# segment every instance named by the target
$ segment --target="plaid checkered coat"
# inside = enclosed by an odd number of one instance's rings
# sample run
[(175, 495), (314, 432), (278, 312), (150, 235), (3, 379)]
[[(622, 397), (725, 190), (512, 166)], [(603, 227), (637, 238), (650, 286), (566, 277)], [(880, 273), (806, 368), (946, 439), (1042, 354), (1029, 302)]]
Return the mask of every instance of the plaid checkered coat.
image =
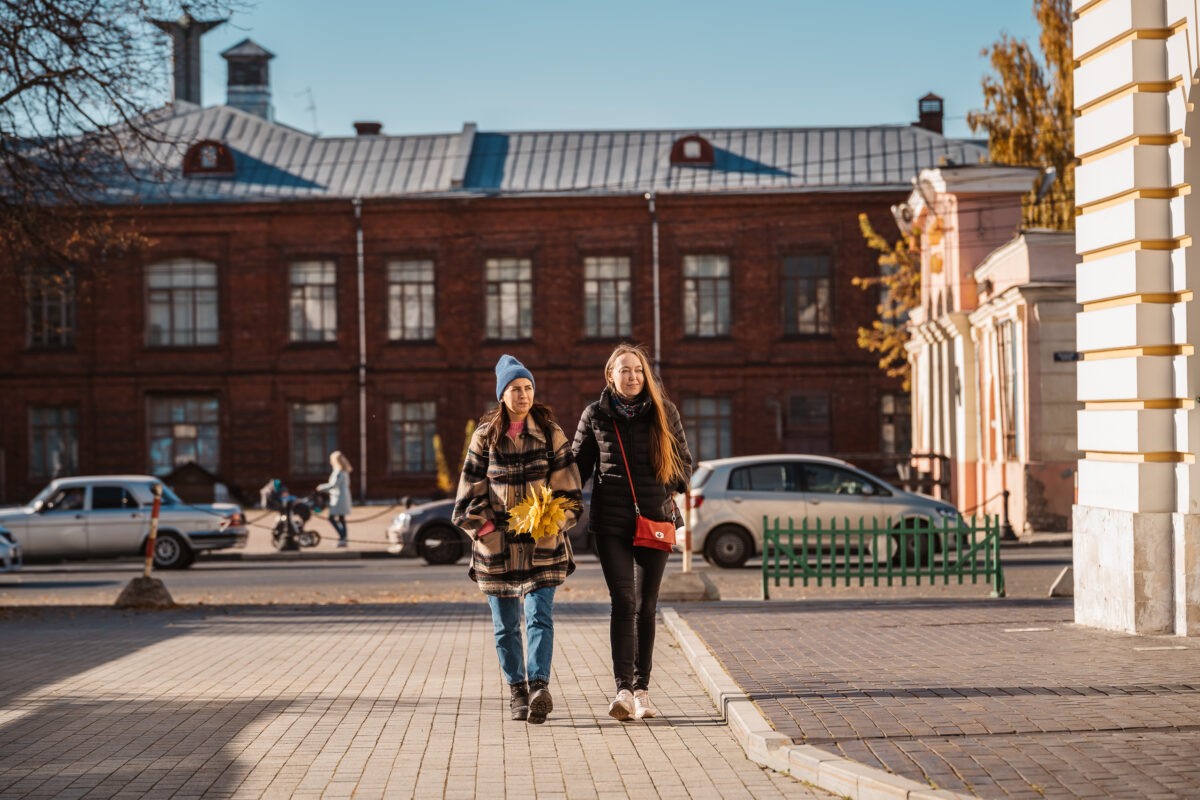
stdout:
[[(518, 503), (532, 490), (548, 484), (555, 494), (581, 503), (581, 484), (569, 441), (558, 425), (552, 425), (549, 439), (529, 418), (525, 430), (516, 441), (504, 434), (491, 449), (486, 443), (487, 426), (477, 427), (470, 442), (458, 488), (453, 516), (454, 523), (467, 532), (473, 541), (470, 576), (485, 594), (503, 597), (521, 597), (537, 588), (560, 585), (576, 568), (566, 532), (576, 522), (577, 512), (569, 512), (567, 522), (559, 534), (534, 542), (529, 534), (516, 534), (508, 530), (508, 510)], [(478, 532), (490, 519), (497, 528), (479, 538)]]

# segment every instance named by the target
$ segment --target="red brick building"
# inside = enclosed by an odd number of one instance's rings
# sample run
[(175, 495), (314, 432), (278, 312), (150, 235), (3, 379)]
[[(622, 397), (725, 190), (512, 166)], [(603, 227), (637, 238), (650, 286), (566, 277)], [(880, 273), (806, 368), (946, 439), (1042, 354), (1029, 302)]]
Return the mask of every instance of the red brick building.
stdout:
[(859, 232), (857, 214), (865, 211), (882, 231), (891, 223), (889, 207), (907, 197), (908, 177), (946, 157), (962, 163), (979, 161), (985, 150), (921, 127), (742, 130), (483, 133), (468, 124), (459, 134), (390, 137), (365, 124), (354, 138), (314, 137), (228, 105), (203, 109), (178, 102), (165, 126), (186, 148), (160, 151), (170, 174), (113, 188), (105, 200), (153, 242), (142, 254), (59, 291), (27, 291), (12, 282), (0, 288), (0, 307), (24, 311), (0, 316), (0, 386), (6, 411), (0, 431), (3, 500), (23, 501), (56, 472), (167, 472), (191, 460), (249, 492), (275, 476), (304, 491), (328, 473), (328, 451), (341, 448), (355, 464), (355, 494), (378, 498), (430, 493), (436, 485), (432, 434), (439, 433), (452, 465), (462, 450), (465, 424), (495, 401), (492, 366), (503, 351), (523, 359), (567, 431), (602, 387), (603, 362), (617, 341), (642, 341), (656, 354), (665, 386), (681, 408), (694, 449), (703, 457), (787, 450), (857, 455), (907, 449), (905, 395), (856, 344), (856, 329), (873, 319), (875, 298), (850, 282), (878, 269)]

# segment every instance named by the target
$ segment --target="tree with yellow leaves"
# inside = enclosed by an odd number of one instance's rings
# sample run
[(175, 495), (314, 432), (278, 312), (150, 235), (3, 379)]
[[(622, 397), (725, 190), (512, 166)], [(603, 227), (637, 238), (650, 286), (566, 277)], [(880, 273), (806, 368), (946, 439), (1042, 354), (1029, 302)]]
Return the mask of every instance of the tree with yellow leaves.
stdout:
[(1028, 43), (1005, 34), (983, 54), (989, 58), (994, 74), (983, 77), (984, 110), (968, 113), (967, 121), (973, 131), (987, 131), (990, 159), (995, 163), (1056, 168), (1057, 177), (1041, 201), (1035, 203), (1032, 192), (1025, 204), (1023, 222), (1025, 226), (1069, 230), (1074, 229), (1074, 177), (1072, 16), (1070, 0), (1034, 0), (1033, 11), (1041, 29), (1039, 40), (1041, 57), (1035, 54)]
[(878, 275), (867, 277), (853, 277), (852, 284), (865, 290), (877, 288), (880, 292), (880, 300), (876, 308), (878, 316), (869, 327), (858, 327), (858, 347), (879, 354), (879, 365), (889, 377), (901, 377), (905, 391), (909, 389), (910, 371), (905, 346), (910, 337), (906, 324), (909, 311), (920, 304), (920, 257), (919, 250), (920, 232), (916, 229), (892, 243), (875, 231), (866, 214), (859, 214), (859, 221), (861, 230), (868, 247), (879, 253), (877, 260), (880, 270)]

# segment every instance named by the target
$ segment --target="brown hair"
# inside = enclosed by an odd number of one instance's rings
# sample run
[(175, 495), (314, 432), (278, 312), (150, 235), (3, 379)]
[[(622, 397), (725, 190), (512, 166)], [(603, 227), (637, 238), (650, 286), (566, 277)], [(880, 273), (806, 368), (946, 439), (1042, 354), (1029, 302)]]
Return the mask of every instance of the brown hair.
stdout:
[(669, 401), (667, 395), (650, 366), (647, 354), (641, 346), (622, 342), (614, 349), (605, 366), (605, 381), (611, 392), (617, 392), (612, 373), (618, 359), (623, 355), (632, 354), (638, 358), (643, 369), (645, 390), (651, 399), (653, 408), (651, 444), (651, 459), (656, 477), (661, 484), (669, 485), (678, 480), (687, 480), (687, 467), (679, 450), (679, 446), (671, 430), (666, 405)]
[[(507, 408), (503, 402), (499, 402), (495, 407), (484, 413), (479, 422), (479, 428), (487, 427), (483, 435), (483, 441), (491, 448), (495, 447), (502, 436), (506, 434), (510, 420)], [(529, 412), (529, 417), (543, 432), (552, 446), (552, 429), (556, 422), (553, 411), (548, 405), (534, 401)]]

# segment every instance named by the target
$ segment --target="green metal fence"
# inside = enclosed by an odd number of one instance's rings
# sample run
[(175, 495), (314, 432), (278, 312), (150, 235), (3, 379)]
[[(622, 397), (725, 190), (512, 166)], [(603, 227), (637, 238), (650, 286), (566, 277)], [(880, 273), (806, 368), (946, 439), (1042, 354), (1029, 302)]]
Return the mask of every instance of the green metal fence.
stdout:
[(910, 580), (917, 585), (979, 583), (981, 579), (991, 584), (991, 597), (1003, 597), (1005, 593), (1002, 567), (999, 554), (1000, 524), (998, 517), (971, 518), (958, 524), (938, 525), (911, 521), (895, 523), (890, 519), (881, 524), (873, 518), (868, 525), (861, 518), (855, 528), (847, 518), (841, 528), (835, 523), (823, 530), (819, 522), (811, 529), (805, 519), (798, 530), (790, 517), (783, 526), (777, 517), (773, 522), (763, 516), (763, 599), (769, 599), (769, 585), (772, 579), (777, 588), (785, 578), (788, 586), (795, 586), (797, 579), (806, 587), (814, 580), (817, 586), (841, 585), (907, 586)]

